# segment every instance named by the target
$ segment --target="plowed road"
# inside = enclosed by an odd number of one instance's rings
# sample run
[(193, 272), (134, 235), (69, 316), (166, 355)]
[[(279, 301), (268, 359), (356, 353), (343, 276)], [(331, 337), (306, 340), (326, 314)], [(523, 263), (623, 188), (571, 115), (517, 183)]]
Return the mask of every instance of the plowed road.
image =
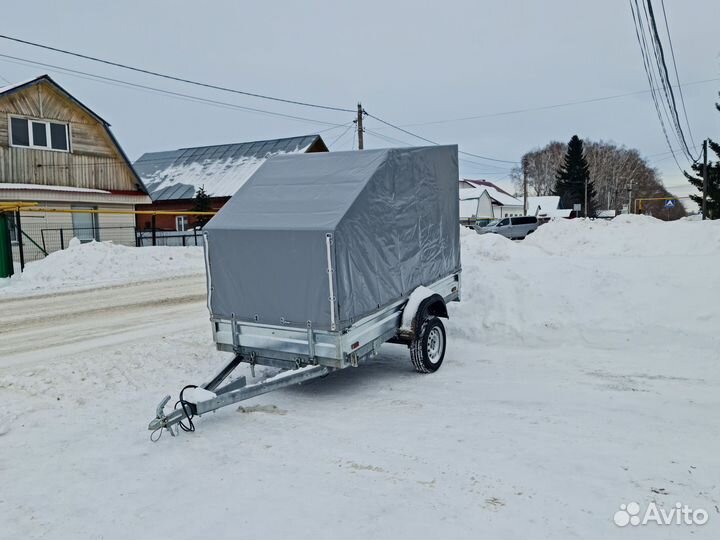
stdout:
[(199, 317), (207, 316), (205, 277), (201, 274), (156, 281), (150, 281), (60, 294), (7, 299), (3, 299), (0, 311), (0, 367), (48, 361), (107, 346), (139, 341), (147, 337), (156, 336), (171, 328), (176, 331), (197, 326)]

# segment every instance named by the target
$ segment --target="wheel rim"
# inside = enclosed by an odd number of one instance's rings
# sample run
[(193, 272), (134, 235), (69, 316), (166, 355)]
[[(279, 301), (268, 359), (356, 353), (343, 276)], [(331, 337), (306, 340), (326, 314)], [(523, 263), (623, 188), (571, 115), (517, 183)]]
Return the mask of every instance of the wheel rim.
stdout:
[(427, 343), (427, 351), (428, 359), (432, 364), (436, 364), (441, 360), (444, 342), (444, 338), (440, 328), (436, 326), (429, 331)]

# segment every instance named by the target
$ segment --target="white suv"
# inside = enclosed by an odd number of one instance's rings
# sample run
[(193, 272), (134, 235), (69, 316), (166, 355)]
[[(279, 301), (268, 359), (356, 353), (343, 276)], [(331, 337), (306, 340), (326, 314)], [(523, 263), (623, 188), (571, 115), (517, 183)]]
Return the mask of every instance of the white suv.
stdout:
[(533, 232), (538, 228), (539, 224), (538, 220), (536, 216), (519, 216), (515, 217), (509, 217), (493, 221), (482, 227), (475, 227), (476, 232), (479, 234), (493, 233), (502, 235), (510, 239), (522, 239)]

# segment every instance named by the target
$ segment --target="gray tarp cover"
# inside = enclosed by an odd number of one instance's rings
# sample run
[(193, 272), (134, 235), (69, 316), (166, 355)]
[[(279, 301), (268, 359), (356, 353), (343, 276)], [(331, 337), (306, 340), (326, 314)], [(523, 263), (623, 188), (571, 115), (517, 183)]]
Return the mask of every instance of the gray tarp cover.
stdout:
[(408, 296), (414, 289), (460, 270), (458, 171), (457, 145), (276, 156), (265, 162), (206, 226), (211, 313), (214, 317), (249, 321), (305, 327), (308, 320), (315, 329), (331, 329), (331, 311), (326, 234), (332, 234), (332, 257), (337, 331), (384, 306)]

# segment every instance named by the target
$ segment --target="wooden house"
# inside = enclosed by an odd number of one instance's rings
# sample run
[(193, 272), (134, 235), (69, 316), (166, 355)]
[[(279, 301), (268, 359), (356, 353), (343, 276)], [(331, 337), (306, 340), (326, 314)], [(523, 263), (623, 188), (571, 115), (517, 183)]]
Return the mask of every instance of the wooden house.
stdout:
[[(37, 202), (42, 207), (63, 210), (134, 210), (137, 204), (150, 202), (147, 192), (124, 152), (110, 130), (110, 124), (79, 101), (46, 74), (30, 80), (0, 88), (0, 201), (16, 201)], [(83, 241), (108, 240), (135, 246), (135, 217), (130, 214), (23, 212), (21, 218), (25, 251), (28, 261), (66, 245), (73, 236)], [(17, 228), (12, 226), (11, 237), (17, 242)]]

